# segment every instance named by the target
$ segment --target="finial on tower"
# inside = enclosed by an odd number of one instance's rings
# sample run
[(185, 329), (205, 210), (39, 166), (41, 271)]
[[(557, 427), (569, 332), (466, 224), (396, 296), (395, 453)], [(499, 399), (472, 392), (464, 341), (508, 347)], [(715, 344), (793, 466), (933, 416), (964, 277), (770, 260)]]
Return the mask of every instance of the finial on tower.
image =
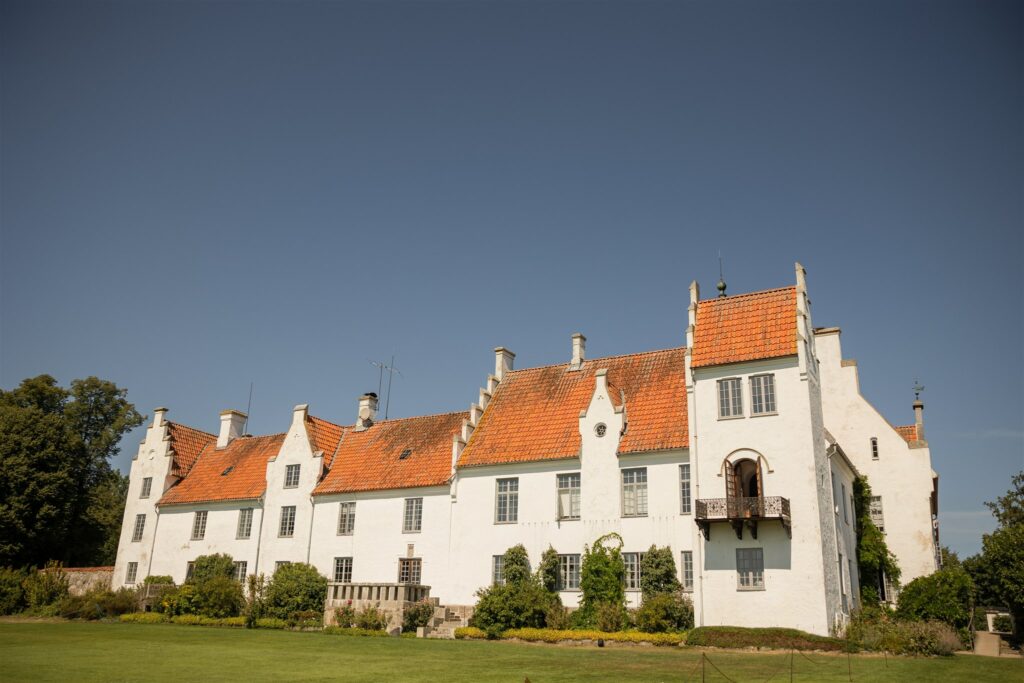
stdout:
[(727, 286), (724, 280), (723, 271), (721, 252), (719, 250), (719, 255), (720, 277), (719, 281), (716, 286), (719, 293), (719, 298), (726, 297), (726, 288)]
[(919, 397), (921, 392), (926, 388), (920, 384), (917, 378), (915, 378), (915, 384), (913, 388), (915, 395), (915, 401), (919, 401), (920, 399)]

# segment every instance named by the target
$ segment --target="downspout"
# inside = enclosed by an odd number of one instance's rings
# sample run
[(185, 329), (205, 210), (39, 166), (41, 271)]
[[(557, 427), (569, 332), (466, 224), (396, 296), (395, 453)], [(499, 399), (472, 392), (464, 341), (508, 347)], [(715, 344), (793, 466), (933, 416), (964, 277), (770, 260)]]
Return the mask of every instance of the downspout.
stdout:
[(257, 500), (259, 504), (261, 512), (261, 517), (258, 532), (257, 544), (255, 561), (254, 574), (259, 574), (259, 569), (260, 553), (262, 537), (262, 531), (266, 509), (265, 506), (265, 492)]
[(307, 543), (307, 551), (306, 564), (310, 564), (311, 547), (313, 527), (314, 526), (315, 508), (314, 498), (311, 492), (309, 499), (311, 507), (310, 525)]
[(155, 544), (157, 536), (159, 521), (160, 517), (159, 504), (157, 503), (153, 505), (156, 519), (154, 524), (153, 535), (149, 555), (149, 559), (147, 567), (146, 577), (151, 575), (152, 562), (155, 549)]

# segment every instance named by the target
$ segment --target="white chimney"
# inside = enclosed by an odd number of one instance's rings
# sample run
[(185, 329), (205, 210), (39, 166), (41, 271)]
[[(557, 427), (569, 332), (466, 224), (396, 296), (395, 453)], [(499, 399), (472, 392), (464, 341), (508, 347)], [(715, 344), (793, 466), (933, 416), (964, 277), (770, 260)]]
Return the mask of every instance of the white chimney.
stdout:
[(153, 427), (161, 427), (165, 422), (165, 416), (168, 411), (168, 409), (164, 407), (158, 407), (154, 409), (154, 414)]
[(585, 359), (585, 347), (586, 337), (580, 333), (576, 333), (572, 335), (572, 358), (571, 363), (568, 369), (572, 372), (580, 369)]
[(376, 394), (372, 392), (368, 392), (360, 397), (357, 418), (355, 428), (356, 431), (362, 431), (372, 426), (376, 417), (378, 402), (378, 398)]
[(228, 410), (221, 411), (220, 420), (220, 430), (217, 442), (217, 448), (224, 448), (234, 439), (242, 435), (245, 424), (247, 418), (246, 414), (236, 410)]
[(513, 370), (513, 366), (515, 354), (511, 351), (503, 347), (497, 347), (495, 350), (495, 375), (499, 381), (502, 380), (505, 374)]
[(917, 440), (925, 440), (923, 418), (923, 402), (918, 399), (916, 399), (913, 404), (913, 408), (915, 416), (916, 436)]

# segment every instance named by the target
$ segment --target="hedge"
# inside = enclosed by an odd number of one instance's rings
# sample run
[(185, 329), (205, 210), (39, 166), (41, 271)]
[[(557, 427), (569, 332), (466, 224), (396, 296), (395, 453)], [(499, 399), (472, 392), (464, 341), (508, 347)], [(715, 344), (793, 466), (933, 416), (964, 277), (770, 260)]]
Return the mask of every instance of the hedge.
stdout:
[(151, 624), (164, 623), (170, 623), (165, 614), (155, 612), (134, 612), (120, 615), (119, 621), (125, 623)]
[(748, 628), (725, 626), (717, 627), (697, 627), (687, 634), (686, 645), (727, 648), (751, 648), (838, 651), (846, 651), (849, 646), (844, 640), (811, 634), (794, 629), (782, 628)]
[(366, 637), (387, 637), (390, 635), (385, 631), (351, 627), (328, 626), (322, 629), (323, 633), (332, 635)]
[[(602, 640), (611, 642), (648, 643), (661, 646), (675, 646), (683, 643), (686, 635), (682, 633), (647, 633), (636, 631), (606, 632), (593, 630), (564, 630), (529, 628), (505, 630), (500, 636), (504, 639), (516, 639), (528, 642), (556, 643), (565, 641)], [(472, 626), (455, 629), (455, 639), (487, 639), (487, 634), (481, 629)]]
[(246, 628), (246, 618), (243, 616), (218, 618), (192, 614), (185, 614), (172, 617), (171, 621), (176, 624), (185, 625), (214, 626), (221, 627)]

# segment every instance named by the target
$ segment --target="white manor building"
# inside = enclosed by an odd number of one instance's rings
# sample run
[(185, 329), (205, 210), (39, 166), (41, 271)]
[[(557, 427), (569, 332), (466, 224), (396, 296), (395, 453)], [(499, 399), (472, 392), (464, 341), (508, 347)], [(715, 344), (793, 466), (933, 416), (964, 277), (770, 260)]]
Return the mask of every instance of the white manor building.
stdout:
[(915, 425), (894, 428), (859, 392), (856, 361), (842, 358), (839, 328), (813, 328), (804, 271), (797, 263), (795, 286), (731, 296), (700, 300), (697, 283), (691, 284), (685, 347), (589, 360), (583, 335), (574, 335), (568, 363), (514, 370), (512, 351), (495, 349), (495, 367), (469, 411), (377, 421), (375, 394), (360, 397), (355, 424), (339, 425), (310, 415), (306, 405), (298, 405), (284, 434), (244, 436), (244, 413), (223, 411), (217, 435), (169, 421), (159, 407), (132, 464), (128, 497), (114, 576), (114, 586), (140, 584), (147, 575), (170, 575), (180, 584), (198, 555), (227, 552), (236, 560), (237, 574), (271, 573), (284, 562), (311, 562), (332, 582), (329, 598), (411, 599), (427, 593), (445, 606), (472, 606), (476, 590), (501, 578), (500, 556), (512, 545), (524, 543), (534, 565), (549, 546), (560, 554), (562, 601), (576, 606), (583, 546), (611, 531), (622, 535), (627, 566), (627, 594), (632, 604), (639, 602), (639, 559), (652, 544), (672, 547), (683, 586), (692, 596), (698, 625), (783, 626), (824, 634), (842, 629), (859, 596), (852, 494), (855, 476), (866, 474), (874, 490), (873, 512), (902, 568), (904, 581), (935, 571), (937, 560), (937, 483), (923, 429), (922, 404), (915, 401)]

